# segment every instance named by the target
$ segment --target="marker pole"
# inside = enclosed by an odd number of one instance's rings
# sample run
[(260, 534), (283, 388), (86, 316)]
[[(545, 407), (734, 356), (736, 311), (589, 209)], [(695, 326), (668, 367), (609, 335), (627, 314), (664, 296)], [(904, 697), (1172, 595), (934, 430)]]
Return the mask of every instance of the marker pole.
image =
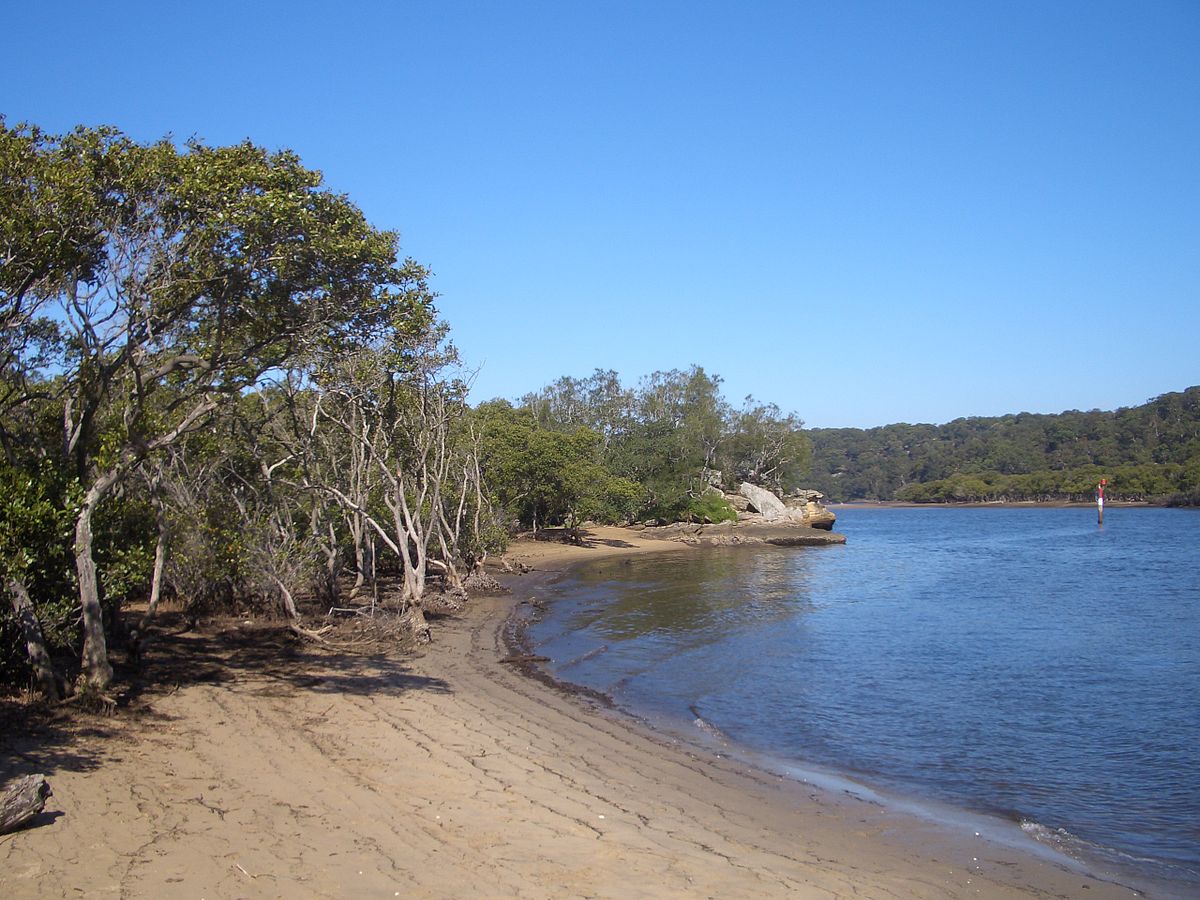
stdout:
[(1102, 478), (1098, 486), (1097, 491), (1098, 524), (1103, 526), (1104, 516), (1104, 490), (1107, 483), (1106, 479)]

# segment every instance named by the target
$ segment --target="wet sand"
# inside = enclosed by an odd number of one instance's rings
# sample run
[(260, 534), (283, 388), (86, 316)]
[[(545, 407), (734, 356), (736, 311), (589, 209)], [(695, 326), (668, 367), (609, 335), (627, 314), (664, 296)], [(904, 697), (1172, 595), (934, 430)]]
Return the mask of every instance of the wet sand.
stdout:
[(474, 599), (461, 616), (436, 622), (435, 645), (418, 656), (351, 656), (296, 645), (282, 662), (251, 633), (228, 654), (212, 635), (182, 635), (152, 652), (191, 654), (175, 688), (155, 689), (139, 699), (140, 714), (95, 720), (83, 728), (49, 725), (32, 735), (7, 735), (0, 742), (0, 776), (44, 771), (55, 791), (37, 827), (0, 839), (0, 897), (686, 897), (1131, 897), (1133, 892), (1043, 859), (853, 797), (791, 781), (655, 733), (593, 701), (549, 688), (504, 662), (503, 625), (515, 606), (538, 592), (546, 577), (580, 560), (682, 547), (623, 530), (597, 528), (585, 549), (541, 542), (516, 544), (510, 556), (535, 570), (516, 579), (513, 597)]

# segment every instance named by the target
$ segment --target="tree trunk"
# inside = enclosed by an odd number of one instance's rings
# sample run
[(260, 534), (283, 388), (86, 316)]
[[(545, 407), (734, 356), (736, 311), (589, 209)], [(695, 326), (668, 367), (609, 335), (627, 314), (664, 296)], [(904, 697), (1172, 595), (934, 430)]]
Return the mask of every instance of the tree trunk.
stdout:
[(386, 497), (385, 501), (393, 515), (393, 521), (397, 540), (395, 547), (401, 559), (405, 599), (420, 602), (425, 588), (425, 562), (419, 533), (415, 527), (404, 494), (404, 485), (397, 481), (394, 486), (394, 493), (400, 498)]
[(330, 520), (327, 524), (328, 543), (325, 547), (326, 559), (326, 576), (328, 587), (329, 598), (332, 602), (336, 602), (339, 596), (338, 576), (342, 568), (342, 552), (338, 542), (333, 522)]
[(341, 567), (341, 550), (337, 542), (336, 532), (332, 520), (322, 521), (323, 508), (314, 503), (310, 513), (310, 533), (323, 557), (323, 562), (320, 576), (317, 580), (317, 591), (330, 605), (337, 605), (338, 595), (337, 577)]
[(350, 596), (355, 599), (362, 590), (366, 583), (366, 573), (367, 565), (365, 539), (366, 528), (357, 514), (348, 514), (345, 518), (353, 541), (355, 561), (355, 581)]
[(6, 786), (0, 798), (0, 834), (5, 834), (23, 827), (28, 824), (42, 812), (47, 797), (53, 795), (50, 786), (43, 775), (37, 774), (22, 777)]
[(482, 489), (482, 475), (479, 459), (478, 441), (472, 449), (471, 460), (473, 468), (473, 480), (475, 495), (475, 502), (473, 518), (473, 534), (477, 549), (473, 555), (472, 566), (472, 572), (480, 571), (488, 555), (485, 543), (481, 535), (481, 517), (484, 507), (484, 497)]
[(364, 537), (364, 570), (371, 587), (373, 610), (378, 604), (379, 586), (376, 568), (377, 550), (374, 532), (367, 531)]
[(443, 531), (439, 526), (437, 535), (442, 554), (442, 562), (446, 584), (451, 590), (462, 591), (463, 587), (461, 575), (454, 561), (454, 552), (448, 544)]
[(300, 620), (300, 616), (292, 594), (283, 581), (277, 575), (272, 575), (271, 578), (275, 583), (280, 593), (281, 603), (284, 611), (293, 625), (297, 625)]
[(108, 659), (97, 573), (93, 555), (93, 537), (91, 521), (95, 506), (106, 489), (114, 482), (102, 477), (86, 494), (77, 519), (75, 531), (75, 558), (83, 623), (84, 641), (81, 662), (83, 674), (89, 684), (103, 691), (112, 681), (113, 671)]
[(161, 589), (169, 538), (168, 523), (165, 506), (156, 486), (152, 498), (152, 503), (155, 511), (158, 534), (148, 607), (139, 624), (139, 630), (143, 636), (148, 625), (156, 613), (161, 597)]
[(418, 598), (409, 602), (410, 629), (416, 641), (421, 644), (426, 644), (432, 641), (431, 629), (424, 614), (422, 598)]
[(45, 646), (44, 636), (32, 602), (25, 584), (15, 576), (10, 575), (6, 580), (6, 586), (9, 593), (13, 610), (24, 637), (31, 666), (37, 679), (43, 697), (52, 702), (57, 702), (63, 698), (62, 682), (55, 669)]

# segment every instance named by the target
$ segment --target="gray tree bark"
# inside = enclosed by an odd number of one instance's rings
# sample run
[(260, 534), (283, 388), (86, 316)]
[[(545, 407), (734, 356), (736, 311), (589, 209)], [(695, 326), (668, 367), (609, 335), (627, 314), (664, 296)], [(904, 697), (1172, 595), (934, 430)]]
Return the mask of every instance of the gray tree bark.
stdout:
[(116, 478), (101, 477), (86, 494), (76, 521), (74, 548), (83, 625), (84, 641), (81, 659), (82, 672), (88, 683), (102, 692), (112, 682), (113, 670), (108, 660), (107, 647), (100, 601), (97, 571), (93, 554), (93, 535), (91, 521), (95, 506)]
[(154, 567), (152, 575), (150, 596), (147, 610), (140, 623), (139, 628), (143, 633), (155, 615), (161, 598), (163, 577), (167, 555), (170, 533), (166, 506), (163, 499), (161, 484), (156, 480), (151, 486), (152, 495), (151, 500), (155, 512), (157, 536)]
[(46, 798), (52, 795), (51, 787), (42, 774), (23, 776), (6, 786), (0, 798), (0, 835), (19, 829), (30, 823), (44, 808)]
[(10, 575), (4, 581), (10, 596), (11, 604), (26, 643), (30, 663), (44, 698), (52, 702), (57, 702), (63, 698), (62, 683), (46, 649), (44, 636), (26, 585), (16, 576)]

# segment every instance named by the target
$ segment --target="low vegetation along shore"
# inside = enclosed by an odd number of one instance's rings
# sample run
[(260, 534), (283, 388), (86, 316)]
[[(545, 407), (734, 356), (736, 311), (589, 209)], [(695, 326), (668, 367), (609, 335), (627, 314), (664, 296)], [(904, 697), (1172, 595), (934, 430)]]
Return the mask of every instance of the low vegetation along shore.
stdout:
[(9, 835), (0, 846), (0, 893), (7, 897), (90, 896), (154, 897), (467, 896), (1129, 897), (1131, 891), (981, 837), (900, 814), (876, 803), (791, 782), (702, 747), (671, 741), (582, 698), (553, 690), (516, 671), (501, 640), (502, 625), (516, 605), (537, 597), (546, 579), (574, 563), (619, 554), (705, 551), (631, 530), (596, 527), (577, 545), (542, 540), (515, 542), (508, 556), (512, 594), (477, 598), (438, 624), (435, 643), (412, 654), (363, 643), (353, 652), (304, 641), (282, 625), (230, 618), (191, 630), (184, 621), (146, 655), (143, 677), (124, 715), (73, 717), (43, 711), (25, 728), (4, 730), (3, 776), (37, 770), (50, 778), (54, 793), (34, 827)]

